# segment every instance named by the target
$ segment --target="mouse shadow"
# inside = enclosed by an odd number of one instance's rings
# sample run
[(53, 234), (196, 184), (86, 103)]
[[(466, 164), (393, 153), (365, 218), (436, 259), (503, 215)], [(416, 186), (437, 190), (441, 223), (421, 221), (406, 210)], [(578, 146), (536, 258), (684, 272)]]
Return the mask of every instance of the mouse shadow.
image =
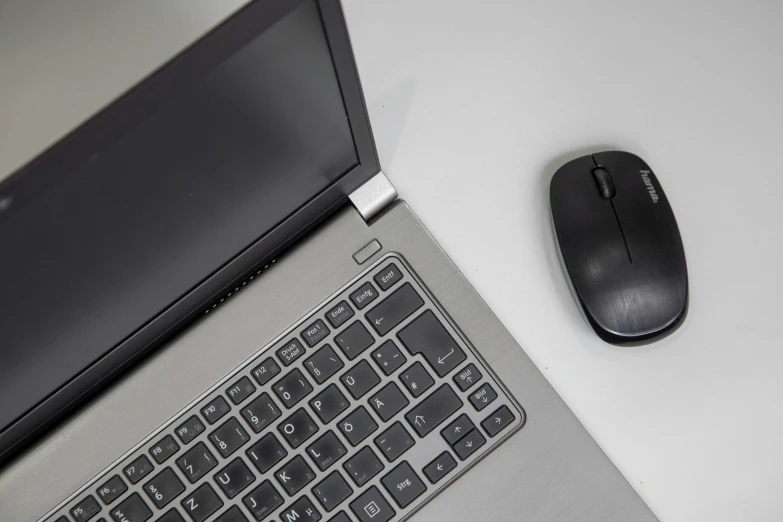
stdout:
[(395, 155), (399, 147), (404, 129), (413, 103), (415, 88), (415, 82), (413, 78), (407, 78), (393, 88), (372, 101), (369, 105), (368, 110), (372, 124), (372, 130), (382, 170), (389, 172), (393, 164)]
[[(677, 327), (653, 339), (620, 345), (611, 344), (600, 339), (589, 324), (582, 311), (560, 255), (550, 208), (550, 181), (557, 170), (568, 162), (586, 155), (604, 151), (624, 150), (619, 146), (608, 144), (597, 144), (589, 147), (583, 147), (558, 155), (546, 162), (540, 170), (538, 182), (539, 204), (537, 210), (540, 220), (540, 231), (548, 270), (554, 292), (569, 323), (573, 326), (574, 340), (587, 350), (599, 357), (614, 353), (630, 354), (654, 349), (650, 347), (675, 332), (684, 321), (684, 317)], [(599, 343), (585, 342), (586, 338), (595, 338)], [(598, 345), (603, 349), (597, 350)]]

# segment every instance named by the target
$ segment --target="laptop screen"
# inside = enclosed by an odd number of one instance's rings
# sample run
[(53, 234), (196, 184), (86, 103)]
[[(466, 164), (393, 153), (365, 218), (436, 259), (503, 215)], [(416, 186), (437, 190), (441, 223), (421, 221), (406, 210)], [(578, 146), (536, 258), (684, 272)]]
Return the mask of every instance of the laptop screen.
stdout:
[(108, 143), (56, 175), (56, 180), (27, 200), (12, 203), (0, 218), (0, 293), (3, 305), (0, 315), (0, 431), (130, 335), (349, 171), (359, 161), (318, 7), (314, 1), (308, 1), (289, 11), (270, 27), (151, 106), (139, 107), (134, 124), (122, 129)]

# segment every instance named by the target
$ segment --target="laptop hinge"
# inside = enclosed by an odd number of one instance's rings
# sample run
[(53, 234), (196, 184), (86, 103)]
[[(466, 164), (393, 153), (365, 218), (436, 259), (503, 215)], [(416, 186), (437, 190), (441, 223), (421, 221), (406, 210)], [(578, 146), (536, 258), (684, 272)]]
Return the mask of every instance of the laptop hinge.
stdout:
[(397, 198), (397, 192), (384, 173), (380, 171), (348, 196), (351, 201), (364, 220), (368, 221), (387, 205)]

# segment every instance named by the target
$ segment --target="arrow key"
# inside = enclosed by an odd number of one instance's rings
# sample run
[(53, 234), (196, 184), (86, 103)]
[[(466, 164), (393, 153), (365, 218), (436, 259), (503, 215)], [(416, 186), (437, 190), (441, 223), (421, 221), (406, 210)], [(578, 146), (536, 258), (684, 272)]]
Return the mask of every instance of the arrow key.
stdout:
[(514, 421), (515, 417), (508, 407), (504, 405), (498, 409), (488, 417), (480, 423), (490, 437), (493, 437)]
[(486, 440), (480, 432), (474, 429), (453, 446), (453, 450), (457, 453), (458, 457), (463, 461), (469, 457), (481, 447), (485, 444)]
[(424, 467), (423, 472), (429, 481), (434, 484), (441, 480), (444, 476), (457, 467), (457, 462), (448, 451), (445, 451), (436, 458), (436, 459), (426, 466)]
[(464, 414), (462, 414), (448, 426), (441, 431), (441, 433), (449, 445), (453, 445), (472, 430), (476, 427), (471, 420)]

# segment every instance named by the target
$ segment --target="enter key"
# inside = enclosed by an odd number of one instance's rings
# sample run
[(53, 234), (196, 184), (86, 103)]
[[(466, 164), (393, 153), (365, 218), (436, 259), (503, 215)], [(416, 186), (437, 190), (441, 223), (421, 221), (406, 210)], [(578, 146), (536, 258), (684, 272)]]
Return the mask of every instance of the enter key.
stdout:
[(441, 377), (445, 376), (466, 359), (466, 355), (431, 310), (427, 310), (398, 332), (398, 337), (402, 343), (412, 355), (421, 353), (436, 373)]

